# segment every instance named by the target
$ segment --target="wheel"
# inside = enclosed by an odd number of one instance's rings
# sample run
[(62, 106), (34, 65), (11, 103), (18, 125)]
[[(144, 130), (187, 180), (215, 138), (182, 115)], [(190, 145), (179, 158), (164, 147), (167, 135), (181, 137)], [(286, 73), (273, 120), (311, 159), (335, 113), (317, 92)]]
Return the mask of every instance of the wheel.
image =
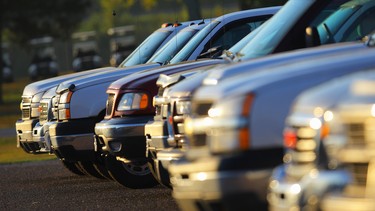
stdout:
[(83, 176), (86, 175), (84, 172), (77, 163), (73, 162), (66, 161), (62, 161), (63, 166), (71, 172), (77, 175)]
[(158, 183), (152, 174), (145, 159), (143, 162), (137, 162), (125, 163), (121, 161), (118, 161), (115, 157), (111, 155), (107, 155), (105, 158), (105, 163), (108, 170), (113, 179), (120, 184), (126, 187), (134, 189), (147, 188), (155, 187)]
[(100, 162), (94, 162), (93, 164), (95, 169), (104, 177), (107, 179), (112, 180), (113, 180), (112, 176), (109, 173), (107, 168), (104, 163)]
[(160, 164), (156, 166), (155, 164), (156, 158), (155, 154), (151, 152), (149, 152), (148, 157), (149, 155), (148, 162), (148, 166), (152, 174), (157, 181), (162, 185), (168, 188), (172, 189), (172, 185), (171, 185), (168, 171), (159, 163)]
[(86, 174), (97, 178), (100, 179), (107, 179), (94, 167), (94, 163), (90, 161), (78, 161), (79, 166), (81, 167)]

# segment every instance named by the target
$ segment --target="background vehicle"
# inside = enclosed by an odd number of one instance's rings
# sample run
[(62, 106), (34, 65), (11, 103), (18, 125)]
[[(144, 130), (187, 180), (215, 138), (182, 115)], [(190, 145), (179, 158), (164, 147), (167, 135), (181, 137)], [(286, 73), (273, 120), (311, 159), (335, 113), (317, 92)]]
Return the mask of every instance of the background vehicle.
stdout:
[(88, 31), (90, 32), (79, 32), (75, 33), (72, 35), (73, 43), (73, 57), (74, 55), (72, 66), (74, 71), (77, 72), (86, 70), (99, 68), (103, 66), (103, 64), (101, 56), (99, 55), (98, 48), (96, 40), (96, 32), (92, 31)]
[(39, 38), (31, 39), (30, 43), (33, 49), (33, 57), (30, 65), (28, 70), (30, 79), (33, 81), (37, 80), (39, 78), (46, 78), (53, 77), (58, 75), (58, 66), (54, 50), (54, 47), (52, 43), (53, 39), (50, 37), (43, 37)]
[(1, 46), (2, 50), (2, 54), (3, 54), (1, 58), (3, 63), (3, 68), (1, 74), (3, 74), (2, 78), (4, 82), (9, 83), (9, 82), (13, 82), (14, 78), (12, 69), (12, 65), (10, 57), (8, 51), (8, 45), (5, 43), (4, 42)]
[[(174, 65), (169, 65), (164, 68), (143, 72), (126, 77), (115, 82), (109, 86), (107, 91), (109, 95), (105, 120), (95, 125), (95, 132), (98, 137), (97, 146), (105, 152), (108, 152), (119, 160), (124, 161), (129, 165), (131, 164), (140, 166), (142, 171), (136, 174), (143, 175), (147, 173), (155, 185), (155, 182), (148, 167), (145, 155), (145, 144), (144, 127), (147, 122), (152, 119), (155, 113), (155, 109), (151, 105), (151, 97), (157, 94), (156, 80), (160, 74), (173, 74), (179, 72), (183, 72), (195, 69), (199, 67), (203, 68), (228, 61), (218, 60), (199, 61), (193, 62), (184, 62)], [(182, 51), (187, 52), (183, 49), (191, 49), (192, 46), (197, 46), (197, 41), (201, 50), (203, 46), (214, 45), (220, 43), (223, 37), (234, 37), (230, 40), (226, 40), (228, 46), (232, 46), (240, 39), (247, 35), (253, 29), (260, 25), (278, 10), (275, 8), (263, 8), (265, 9), (252, 10), (230, 13), (215, 19), (208, 25), (193, 37), (177, 55)], [(122, 184), (128, 187), (133, 187), (137, 185), (143, 187), (146, 180), (129, 175), (129, 170), (123, 169), (121, 173), (118, 167), (123, 165), (111, 157), (107, 157), (107, 167), (114, 178)], [(134, 108), (130, 104), (132, 102), (137, 102)], [(141, 108), (137, 103), (145, 103)], [(170, 58), (162, 57), (166, 62)], [(139, 100), (142, 95), (142, 101)]]
[(117, 66), (121, 64), (124, 59), (128, 57), (133, 51), (137, 46), (135, 44), (135, 34), (134, 36), (135, 26), (133, 25), (129, 25), (127, 26), (117, 27), (109, 29), (106, 33), (111, 37), (110, 40), (110, 45), (111, 55), (110, 60), (109, 62), (111, 66)]

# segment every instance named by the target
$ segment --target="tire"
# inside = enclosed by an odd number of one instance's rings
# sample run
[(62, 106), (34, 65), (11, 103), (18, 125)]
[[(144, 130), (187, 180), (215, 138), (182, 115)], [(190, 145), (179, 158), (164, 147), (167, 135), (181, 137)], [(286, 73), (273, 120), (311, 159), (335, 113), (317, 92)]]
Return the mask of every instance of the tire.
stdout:
[(155, 167), (155, 162), (156, 158), (154, 154), (151, 154), (149, 151), (148, 157), (149, 155), (148, 163), (147, 161), (150, 170), (155, 179), (162, 185), (170, 189), (172, 189), (172, 187), (169, 176), (168, 172), (165, 171), (167, 171), (161, 164), (157, 165), (159, 166), (159, 170), (156, 165)]
[(90, 161), (78, 161), (79, 166), (80, 166), (85, 173), (90, 176), (92, 176), (99, 179), (107, 179), (94, 167), (94, 163)]
[(142, 162), (137, 162), (126, 163), (119, 161), (115, 157), (111, 155), (107, 155), (105, 158), (105, 163), (108, 170), (113, 179), (120, 184), (125, 187), (134, 189), (149, 188), (156, 186), (158, 183), (152, 174), (149, 168), (146, 160)]
[(109, 180), (113, 180), (113, 179), (104, 163), (100, 162), (94, 162), (93, 164), (95, 169), (104, 177)]
[(84, 176), (86, 175), (85, 173), (80, 167), (77, 163), (73, 162), (66, 161), (62, 161), (63, 166), (71, 172), (75, 174), (80, 176)]

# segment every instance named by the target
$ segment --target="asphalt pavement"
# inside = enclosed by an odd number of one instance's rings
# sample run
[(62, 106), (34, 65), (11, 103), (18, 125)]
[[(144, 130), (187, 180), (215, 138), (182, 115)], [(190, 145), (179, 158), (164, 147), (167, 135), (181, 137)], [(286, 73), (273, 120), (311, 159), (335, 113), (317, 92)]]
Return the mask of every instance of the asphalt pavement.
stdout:
[(0, 164), (0, 210), (85, 210), (150, 210), (156, 211), (161, 210), (179, 210), (171, 194), (171, 190), (159, 185), (153, 188), (143, 189), (132, 189), (126, 188), (118, 184), (111, 180), (104, 180), (98, 179), (88, 176), (79, 176), (72, 173), (63, 167), (59, 160), (51, 160), (47, 161), (43, 161), (13, 164)]

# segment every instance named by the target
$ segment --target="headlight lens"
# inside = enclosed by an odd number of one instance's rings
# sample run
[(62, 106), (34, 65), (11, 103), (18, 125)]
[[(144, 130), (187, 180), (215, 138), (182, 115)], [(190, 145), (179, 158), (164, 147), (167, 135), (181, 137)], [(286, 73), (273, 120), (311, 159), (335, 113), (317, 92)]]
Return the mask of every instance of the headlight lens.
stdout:
[(136, 110), (143, 109), (147, 108), (149, 99), (148, 98), (147, 94), (143, 93), (125, 93), (121, 98), (117, 107), (118, 112), (119, 111)]
[(35, 102), (39, 103), (44, 93), (45, 92), (40, 92), (42, 93), (35, 94), (32, 98), (32, 102), (35, 103)]
[(66, 119), (70, 119), (71, 117), (70, 106), (69, 104), (71, 100), (73, 92), (69, 91), (62, 93), (60, 96), (58, 108), (58, 119), (62, 120)]
[(189, 101), (179, 101), (177, 102), (176, 103), (176, 110), (177, 114), (190, 114), (192, 110), (191, 107), (191, 102)]
[(31, 110), (31, 117), (39, 117), (40, 113), (39, 109), (40, 101), (44, 93), (45, 92), (41, 92), (41, 93), (36, 94), (32, 97), (31, 102), (31, 106), (30, 104)]
[(64, 93), (60, 95), (60, 98), (59, 103), (69, 103), (71, 99), (73, 92), (69, 91), (68, 92), (64, 92)]

